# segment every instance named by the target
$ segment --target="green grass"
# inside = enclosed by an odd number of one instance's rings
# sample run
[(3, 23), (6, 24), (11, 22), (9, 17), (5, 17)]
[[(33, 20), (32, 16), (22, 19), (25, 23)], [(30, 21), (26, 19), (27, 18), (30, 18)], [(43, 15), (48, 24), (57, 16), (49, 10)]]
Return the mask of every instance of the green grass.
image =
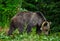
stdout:
[(42, 34), (38, 35), (34, 33), (36, 32), (34, 30), (29, 36), (26, 32), (22, 35), (23, 34), (17, 34), (19, 33), (17, 29), (13, 34), (14, 35), (8, 36), (7, 37), (7, 33), (8, 29), (4, 28), (6, 29), (1, 29), (0, 32), (0, 41), (60, 41), (60, 33), (59, 32), (55, 33), (52, 33), (48, 36), (46, 36)]

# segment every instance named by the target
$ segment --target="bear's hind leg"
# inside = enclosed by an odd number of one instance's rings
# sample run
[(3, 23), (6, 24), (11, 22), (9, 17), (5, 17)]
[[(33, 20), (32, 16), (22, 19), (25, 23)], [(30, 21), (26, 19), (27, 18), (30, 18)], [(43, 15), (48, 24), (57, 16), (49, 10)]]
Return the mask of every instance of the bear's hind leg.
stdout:
[(8, 35), (12, 35), (12, 33), (16, 28), (13, 22), (11, 22), (9, 32), (8, 30)]

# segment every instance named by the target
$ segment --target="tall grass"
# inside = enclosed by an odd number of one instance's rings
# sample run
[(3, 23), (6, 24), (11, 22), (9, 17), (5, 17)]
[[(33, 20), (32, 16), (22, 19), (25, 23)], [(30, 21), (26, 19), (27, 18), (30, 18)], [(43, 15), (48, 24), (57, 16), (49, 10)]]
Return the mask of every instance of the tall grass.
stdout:
[(32, 33), (34, 32), (36, 31), (31, 31), (33, 32), (29, 34), (26, 33), (26, 32), (23, 34), (19, 34), (18, 30), (17, 30), (12, 34), (14, 35), (9, 36), (8, 37), (6, 31), (8, 30), (5, 28), (4, 30), (3, 28), (1, 32), (0, 30), (0, 41), (60, 41), (60, 32), (58, 33), (54, 33), (52, 34), (51, 32), (51, 34), (47, 36), (43, 34), (37, 35), (39, 34)]

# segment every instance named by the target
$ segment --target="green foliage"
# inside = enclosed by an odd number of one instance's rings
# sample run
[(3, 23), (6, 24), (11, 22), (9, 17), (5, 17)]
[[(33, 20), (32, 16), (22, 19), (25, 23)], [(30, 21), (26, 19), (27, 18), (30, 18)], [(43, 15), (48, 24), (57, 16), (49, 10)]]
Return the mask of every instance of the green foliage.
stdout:
[(48, 21), (51, 21), (52, 22), (51, 29), (53, 31), (60, 31), (60, 25), (59, 27), (60, 23), (60, 1), (54, 0), (29, 0), (31, 1), (27, 0), (12, 0), (14, 1), (10, 0), (0, 0), (0, 26), (10, 25), (9, 24), (10, 20), (17, 12), (26, 11), (39, 11), (43, 12)]
[[(58, 30), (59, 32), (60, 30), (60, 0), (0, 0), (0, 41), (60, 41), (60, 32), (58, 34)], [(51, 27), (51, 32), (57, 32), (55, 33), (50, 33), (50, 35), (49, 36), (41, 35), (43, 34), (39, 35), (35, 34), (35, 29), (32, 29), (33, 32), (29, 35), (26, 33), (22, 34), (24, 35), (18, 34), (20, 32), (16, 31), (14, 32), (12, 36), (7, 36), (7, 33), (5, 33), (9, 30), (5, 28), (8, 28), (7, 25), (8, 27), (11, 19), (16, 13), (23, 11), (39, 11), (43, 12), (48, 21), (51, 21), (52, 22)], [(4, 26), (5, 29), (1, 28)]]
[[(6, 35), (6, 31), (3, 29), (0, 33), (0, 41), (60, 41), (60, 32), (58, 33), (51, 34), (48, 36), (41, 34), (39, 35), (32, 33), (28, 35), (27, 33), (21, 34), (17, 34), (15, 30), (15, 33), (13, 35), (9, 36)], [(5, 27), (5, 29), (6, 29), (6, 28)], [(34, 32), (34, 31), (33, 30), (33, 32)], [(2, 32), (2, 33), (1, 34), (1, 32)]]
[(8, 24), (9, 24), (11, 17), (15, 15), (19, 10), (19, 8), (20, 8), (22, 4), (22, 0), (12, 0), (14, 1), (10, 0), (0, 0), (0, 25), (3, 26), (7, 23)]

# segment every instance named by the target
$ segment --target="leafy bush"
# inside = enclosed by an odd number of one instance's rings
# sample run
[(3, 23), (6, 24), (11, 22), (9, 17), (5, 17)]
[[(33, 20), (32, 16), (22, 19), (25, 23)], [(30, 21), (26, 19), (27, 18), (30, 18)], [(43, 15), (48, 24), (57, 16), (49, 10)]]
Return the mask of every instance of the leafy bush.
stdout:
[(14, 1), (10, 0), (0, 0), (0, 25), (3, 26), (6, 24), (9, 24), (9, 22), (12, 16), (14, 16), (19, 10), (21, 6), (22, 1), (20, 0), (12, 0)]

